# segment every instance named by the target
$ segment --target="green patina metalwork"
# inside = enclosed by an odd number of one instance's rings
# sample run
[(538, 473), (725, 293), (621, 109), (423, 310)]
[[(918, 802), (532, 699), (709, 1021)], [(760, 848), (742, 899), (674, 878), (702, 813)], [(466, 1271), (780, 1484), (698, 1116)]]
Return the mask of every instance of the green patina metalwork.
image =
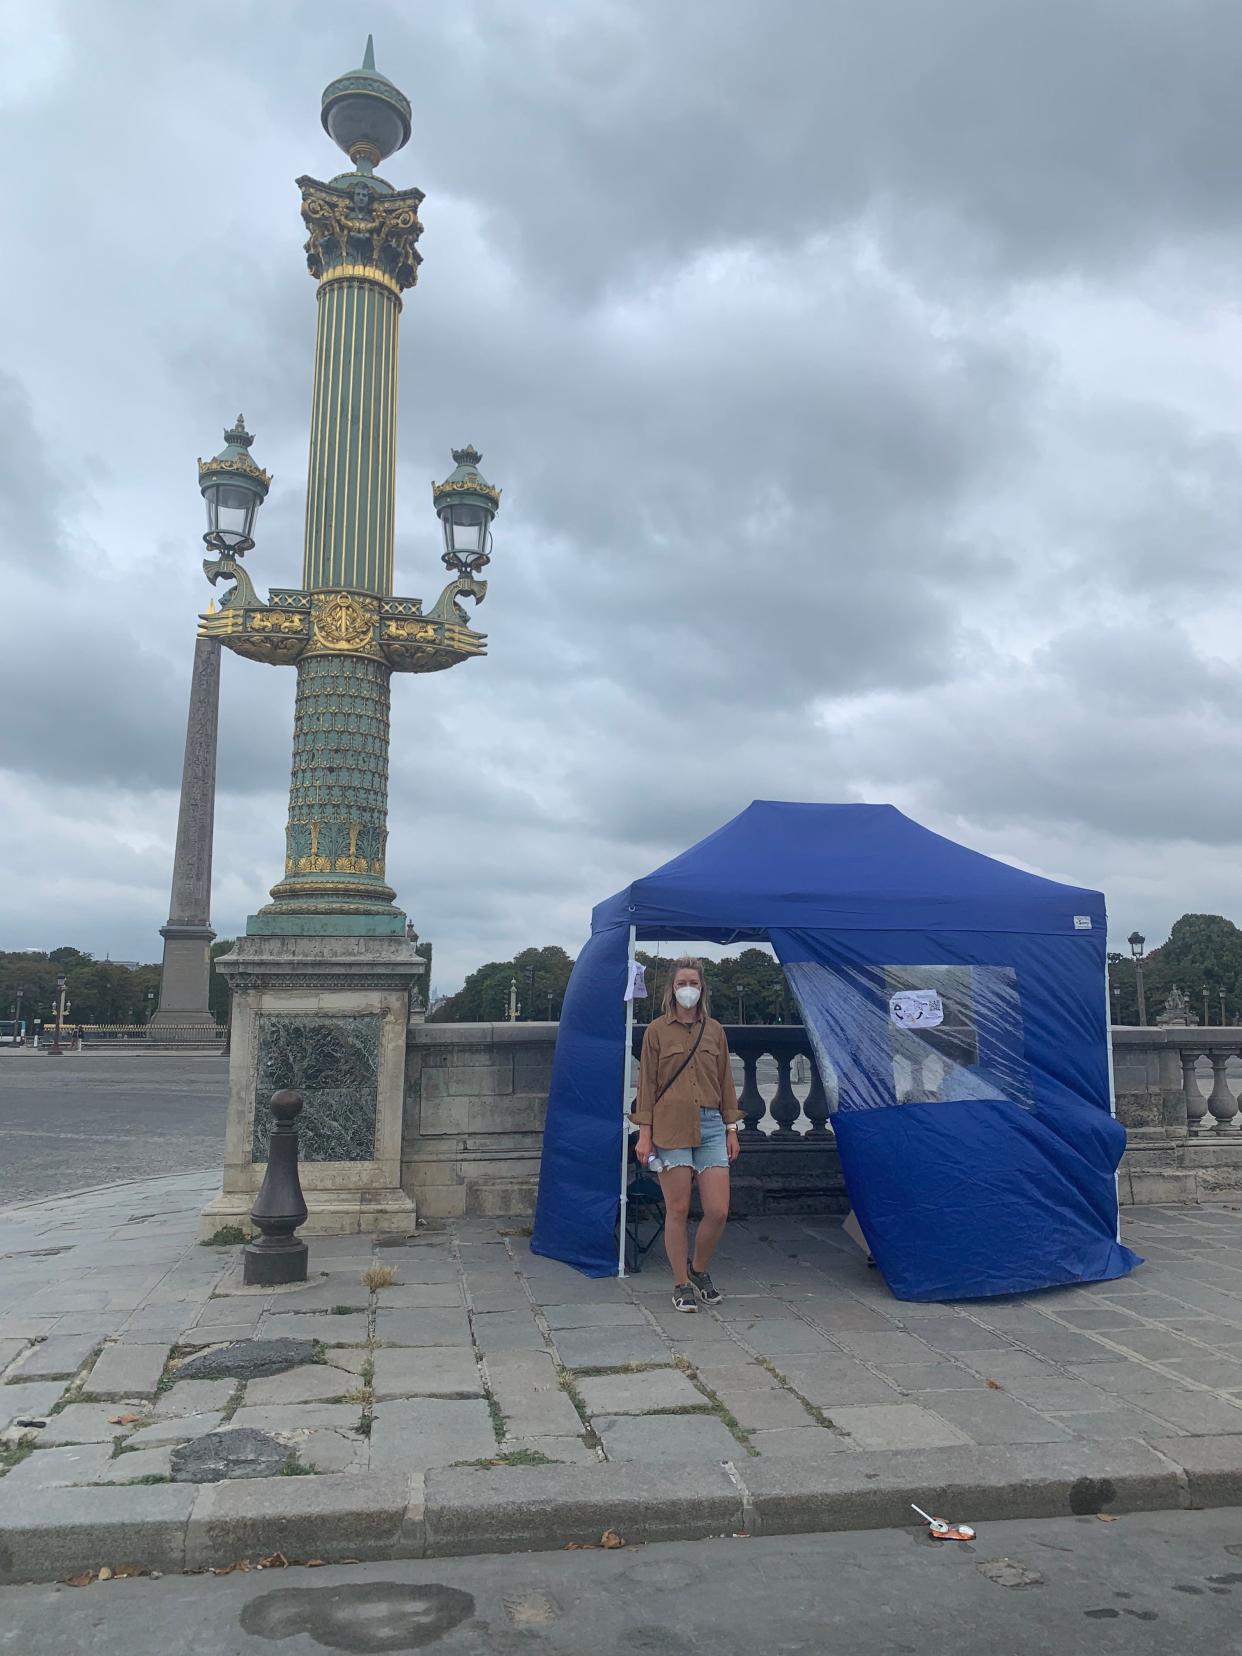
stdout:
[[(410, 105), (402, 93), (375, 69), (370, 39), (362, 67), (332, 82), (323, 95), (323, 124), (356, 167), (328, 183), (300, 177), (308, 268), (319, 284), (302, 589), (274, 588), (262, 602), (236, 557), (224, 556), (204, 565), (210, 580), (233, 579), (218, 608), (201, 617), (200, 633), (251, 659), (298, 667), (284, 878), (272, 890), (273, 901), (247, 925), (251, 933), (383, 932), (400, 930), (404, 919), (385, 880), (390, 672), (436, 672), (486, 653), (486, 636), (472, 628), (460, 598), (482, 602), (488, 586), (476, 576), (488, 560), (486, 544), (476, 556), (444, 556), (457, 575), (427, 613), (420, 599), (393, 596), (398, 333), (402, 294), (418, 281), (421, 190), (396, 190), (372, 170), (410, 138)], [(434, 489), (437, 511), (454, 501), (477, 505), (491, 523), (500, 495), (480, 474), (475, 449), (453, 450), (457, 469)]]

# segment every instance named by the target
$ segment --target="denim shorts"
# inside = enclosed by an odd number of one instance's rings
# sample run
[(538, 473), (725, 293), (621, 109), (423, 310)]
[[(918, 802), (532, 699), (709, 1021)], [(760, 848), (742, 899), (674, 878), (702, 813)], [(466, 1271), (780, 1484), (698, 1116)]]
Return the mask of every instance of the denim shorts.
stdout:
[(698, 1147), (665, 1149), (656, 1147), (655, 1154), (664, 1164), (665, 1168), (692, 1167), (696, 1173), (715, 1168), (727, 1168), (729, 1164), (726, 1143), (726, 1131), (721, 1112), (715, 1108), (703, 1108), (700, 1112), (700, 1143)]

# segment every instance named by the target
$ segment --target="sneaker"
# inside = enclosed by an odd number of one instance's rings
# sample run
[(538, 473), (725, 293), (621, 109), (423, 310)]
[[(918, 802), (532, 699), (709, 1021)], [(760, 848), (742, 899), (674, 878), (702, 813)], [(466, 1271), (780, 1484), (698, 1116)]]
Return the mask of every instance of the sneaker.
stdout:
[(703, 1304), (709, 1306), (713, 1306), (721, 1302), (722, 1296), (715, 1287), (708, 1272), (698, 1272), (690, 1267), (689, 1272), (689, 1283)]
[(674, 1286), (672, 1294), (672, 1302), (675, 1309), (680, 1312), (693, 1313), (697, 1311), (694, 1291), (689, 1282)]

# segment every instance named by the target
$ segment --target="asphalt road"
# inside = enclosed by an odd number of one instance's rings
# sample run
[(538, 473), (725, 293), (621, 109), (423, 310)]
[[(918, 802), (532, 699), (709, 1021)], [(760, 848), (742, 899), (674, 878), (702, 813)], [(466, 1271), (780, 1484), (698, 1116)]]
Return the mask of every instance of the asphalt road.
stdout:
[(44, 1198), (111, 1182), (222, 1166), (228, 1060), (209, 1055), (100, 1052), (51, 1057), (41, 1051), (0, 1049), (0, 1206)]
[(1162, 1656), (1184, 1649), (1236, 1656), (1242, 1649), (1242, 1509), (1128, 1516), (1109, 1524), (1090, 1518), (987, 1524), (973, 1546), (935, 1543), (913, 1530), (669, 1544), (616, 1551), (552, 1553), (146, 1579), (0, 1589), (0, 1651), (43, 1656), (181, 1656), (285, 1656), (434, 1650), (446, 1656), (533, 1656), (590, 1651), (593, 1656), (822, 1656), (1044, 1656), (1090, 1650), (1093, 1656)]

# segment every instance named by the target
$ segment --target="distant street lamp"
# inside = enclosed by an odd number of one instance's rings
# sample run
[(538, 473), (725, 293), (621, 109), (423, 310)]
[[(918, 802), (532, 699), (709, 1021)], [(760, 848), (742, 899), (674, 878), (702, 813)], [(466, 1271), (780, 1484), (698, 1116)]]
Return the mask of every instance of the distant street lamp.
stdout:
[(24, 987), (17, 987), (14, 992), (15, 997), (14, 1014), (14, 1025), (13, 1042), (14, 1046), (18, 1045), (22, 1037), (21, 1023), (22, 1001), (26, 992)]
[(1210, 1021), (1209, 1012), (1209, 990), (1206, 984), (1201, 989), (1203, 1004), (1203, 1022), (1206, 1027)]
[(54, 1003), (55, 1021), (53, 1044), (49, 1051), (50, 1055), (64, 1055), (61, 1043), (65, 1010), (66, 979), (64, 975), (58, 975), (56, 982), (56, 994)]
[(1120, 1008), (1120, 987), (1115, 981), (1111, 987), (1113, 1010), (1113, 1021), (1114, 1025), (1120, 1025), (1121, 1021)]
[(1143, 974), (1143, 953), (1145, 942), (1143, 935), (1135, 931), (1127, 939), (1135, 965), (1136, 983), (1138, 1006), (1138, 1019), (1140, 1026), (1146, 1026), (1147, 1020)]
[(1219, 991), (1220, 1009), (1220, 1020), (1222, 1028), (1226, 1023), (1226, 992), (1222, 987)]

